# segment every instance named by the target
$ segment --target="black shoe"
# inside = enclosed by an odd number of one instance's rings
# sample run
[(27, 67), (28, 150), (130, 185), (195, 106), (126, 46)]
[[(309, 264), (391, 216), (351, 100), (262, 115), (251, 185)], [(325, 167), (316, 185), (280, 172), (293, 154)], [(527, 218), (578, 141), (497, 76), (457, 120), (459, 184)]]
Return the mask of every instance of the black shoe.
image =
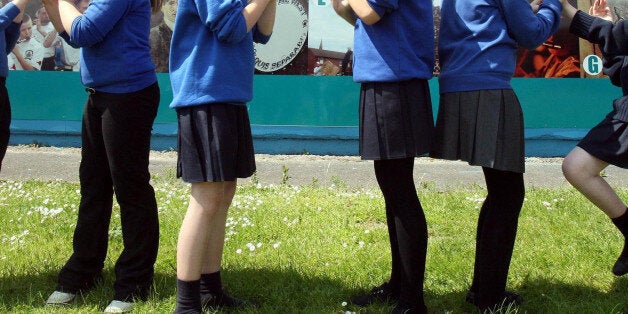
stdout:
[(621, 276), (627, 273), (628, 273), (628, 255), (624, 254), (622, 254), (618, 259), (614, 265), (612, 270), (613, 274), (617, 276)]
[(392, 314), (426, 314), (428, 313), (427, 308), (425, 305), (418, 307), (407, 307), (399, 304), (389, 313)]
[[(502, 299), (503, 300), (492, 306), (487, 307), (487, 309), (496, 309), (510, 306), (511, 305), (515, 305), (517, 306), (523, 303), (523, 298), (518, 294), (514, 292), (509, 291), (505, 291)], [(476, 297), (475, 292), (469, 291), (466, 296), (465, 301), (469, 303), (479, 307)], [(480, 310), (485, 310), (484, 308)]]
[(386, 282), (381, 285), (372, 289), (369, 293), (361, 295), (356, 296), (352, 299), (352, 303), (359, 306), (366, 306), (375, 303), (393, 303), (397, 301), (398, 297), (397, 293), (393, 292), (388, 282)]
[(251, 301), (247, 301), (240, 299), (232, 297), (223, 292), (219, 294), (205, 294), (201, 295), (201, 299), (202, 309), (206, 310), (214, 308), (222, 308), (239, 309), (249, 307), (255, 307), (259, 304)]

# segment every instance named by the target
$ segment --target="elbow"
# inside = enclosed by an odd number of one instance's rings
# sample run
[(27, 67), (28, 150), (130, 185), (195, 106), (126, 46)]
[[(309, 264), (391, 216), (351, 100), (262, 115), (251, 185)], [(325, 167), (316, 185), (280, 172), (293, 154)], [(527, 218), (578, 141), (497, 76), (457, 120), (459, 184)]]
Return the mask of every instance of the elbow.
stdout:
[(381, 18), (378, 14), (373, 11), (368, 14), (360, 15), (358, 15), (358, 16), (363, 23), (370, 26), (378, 22)]

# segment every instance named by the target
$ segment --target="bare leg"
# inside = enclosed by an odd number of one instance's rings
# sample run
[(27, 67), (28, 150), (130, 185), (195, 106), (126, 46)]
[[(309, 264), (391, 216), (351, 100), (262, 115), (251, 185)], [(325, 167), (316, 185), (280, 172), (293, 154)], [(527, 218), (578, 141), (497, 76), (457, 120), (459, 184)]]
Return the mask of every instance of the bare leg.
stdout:
[(565, 158), (562, 165), (563, 173), (566, 179), (578, 190), (594, 204), (604, 212), (611, 218), (615, 218), (623, 215), (626, 211), (626, 206), (608, 183), (600, 176), (600, 172), (608, 166), (608, 163), (598, 159), (579, 147), (575, 147)]
[(214, 254), (222, 255), (222, 250), (224, 239), (224, 232), (227, 209), (233, 197), (235, 189), (235, 181), (228, 182), (215, 182), (193, 183), (191, 189), (190, 203), (179, 233), (177, 249), (177, 278), (186, 281), (198, 280), (205, 264), (209, 264), (212, 268), (219, 268), (221, 256), (212, 256), (206, 261), (212, 250)]
[(227, 214), (236, 190), (236, 181), (230, 181), (225, 183), (223, 191), (224, 191), (222, 202), (219, 206), (219, 210), (214, 217), (210, 232), (209, 245), (205, 253), (201, 270), (203, 274), (207, 274), (216, 272), (220, 270), (223, 250), (224, 246), (225, 232)]

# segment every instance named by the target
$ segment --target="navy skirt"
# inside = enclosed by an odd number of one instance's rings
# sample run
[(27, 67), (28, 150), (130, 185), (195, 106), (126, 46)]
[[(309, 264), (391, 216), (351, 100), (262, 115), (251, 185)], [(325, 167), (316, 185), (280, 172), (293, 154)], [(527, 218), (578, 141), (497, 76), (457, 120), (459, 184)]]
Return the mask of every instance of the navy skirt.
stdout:
[(383, 82), (361, 83), (359, 110), (359, 148), (361, 159), (368, 160), (399, 159), (420, 156), (429, 153), (434, 126), (431, 99), (427, 80), (414, 79), (400, 82)]
[(190, 183), (232, 181), (238, 178), (245, 178), (251, 176), (255, 170), (254, 152), (249, 117), (246, 105), (239, 105), (219, 103), (205, 105), (177, 108), (178, 122), (178, 147), (177, 176)]
[(628, 122), (614, 118), (615, 112), (613, 111), (607, 115), (604, 120), (590, 130), (587, 134), (577, 145), (593, 156), (603, 161), (621, 168), (628, 169)]
[(466, 161), (470, 164), (505, 171), (521, 173), (525, 172), (525, 151), (523, 114), (519, 101), (512, 89), (502, 90), (485, 90), (462, 92), (456, 92), (441, 94), (438, 114), (436, 124), (436, 132), (433, 148), (430, 153), (430, 157), (451, 160), (461, 160)]

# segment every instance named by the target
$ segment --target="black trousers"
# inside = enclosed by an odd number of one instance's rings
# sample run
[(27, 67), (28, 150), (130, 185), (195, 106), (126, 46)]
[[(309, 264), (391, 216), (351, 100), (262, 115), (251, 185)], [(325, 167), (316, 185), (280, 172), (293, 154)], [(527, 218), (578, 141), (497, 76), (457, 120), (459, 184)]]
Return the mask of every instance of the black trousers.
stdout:
[(10, 134), (11, 114), (11, 108), (9, 99), (8, 92), (5, 85), (6, 81), (6, 77), (0, 77), (0, 170), (8, 146)]
[(150, 176), (148, 169), (152, 125), (156, 116), (160, 95), (157, 83), (137, 92), (121, 94), (94, 92), (90, 94), (84, 109), (82, 131), (82, 157), (79, 171), (81, 191), (81, 198), (73, 242), (73, 253), (59, 274), (58, 290), (75, 293), (91, 288), (98, 279), (103, 268), (108, 246), (108, 235), (114, 191), (120, 210), (124, 248), (115, 265), (116, 280), (114, 284), (115, 300), (127, 301), (136, 298), (145, 299), (151, 287), (158, 247), (159, 233), (157, 206), (154, 191), (149, 182)]
[(51, 57), (47, 57), (42, 59), (41, 70), (44, 71), (54, 71), (56, 67), (55, 61), (55, 57), (53, 56)]

